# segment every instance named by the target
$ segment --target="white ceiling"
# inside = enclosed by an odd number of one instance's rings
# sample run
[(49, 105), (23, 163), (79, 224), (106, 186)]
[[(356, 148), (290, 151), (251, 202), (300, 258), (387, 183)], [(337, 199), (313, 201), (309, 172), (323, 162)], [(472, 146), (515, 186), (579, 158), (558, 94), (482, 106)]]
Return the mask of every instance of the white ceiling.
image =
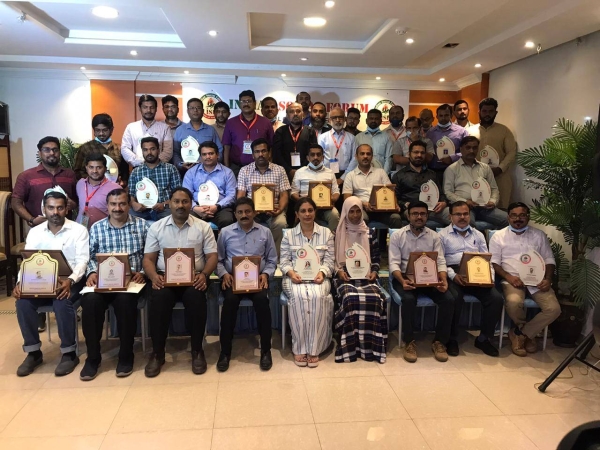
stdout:
[[(329, 85), (401, 87), (456, 89), (482, 73), (535, 54), (537, 50), (524, 48), (524, 42), (530, 40), (541, 45), (544, 50), (600, 29), (600, 0), (429, 0), (425, 3), (393, 0), (337, 0), (334, 9), (324, 8), (324, 0), (306, 0), (299, 2), (264, 0), (109, 0), (101, 1), (56, 0), (31, 2), (0, 1), (0, 67), (73, 70), (85, 65), (88, 78), (129, 79), (149, 79), (179, 81), (207, 79), (228, 82), (236, 77), (281, 77), (281, 73), (288, 74), (283, 82), (289, 85)], [(64, 38), (94, 31), (96, 37), (111, 39), (111, 45), (70, 44)], [(100, 5), (113, 6), (120, 11), (118, 19), (99, 19), (91, 14), (92, 7)], [(329, 21), (322, 29), (308, 29), (302, 23), (302, 19), (309, 16), (321, 16)], [(155, 47), (160, 42), (180, 42), (185, 48)], [(442, 49), (443, 45), (450, 42), (460, 43), (455, 49)], [(21, 24), (17, 19), (21, 11), (27, 12), (27, 19)], [(397, 28), (406, 28), (407, 33), (401, 36), (396, 33)], [(404, 43), (408, 36), (416, 41), (411, 46)], [(209, 30), (219, 31), (216, 38), (207, 35)], [(129, 55), (132, 49), (139, 51), (136, 57)], [(440, 77), (447, 79), (445, 83), (437, 82)], [(480, 69), (474, 68), (475, 63), (483, 64)], [(121, 46), (124, 40), (132, 42)]]

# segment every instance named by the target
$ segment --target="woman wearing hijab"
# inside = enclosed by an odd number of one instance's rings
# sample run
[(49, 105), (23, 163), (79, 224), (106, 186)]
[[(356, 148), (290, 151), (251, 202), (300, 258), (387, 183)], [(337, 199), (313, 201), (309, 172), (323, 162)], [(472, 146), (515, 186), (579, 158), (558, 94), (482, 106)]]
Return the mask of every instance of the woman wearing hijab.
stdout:
[[(294, 228), (285, 230), (281, 246), (280, 268), (283, 274), (282, 288), (288, 299), (289, 319), (292, 337), (292, 348), (295, 364), (299, 366), (317, 367), (320, 354), (324, 352), (332, 341), (332, 329), (333, 303), (330, 279), (334, 269), (334, 238), (330, 230), (315, 223), (316, 206), (312, 199), (304, 197), (297, 202), (295, 208), (298, 223)], [(319, 259), (318, 263), (319, 271), (313, 279), (305, 279), (295, 270), (296, 262), (304, 253), (302, 249), (307, 243), (315, 249)]]
[[(354, 362), (359, 357), (367, 361), (376, 361), (384, 364), (386, 360), (387, 331), (387, 319), (386, 300), (377, 282), (378, 273), (380, 265), (380, 253), (375, 231), (368, 228), (363, 219), (363, 204), (359, 197), (351, 196), (344, 201), (339, 224), (337, 228), (335, 242), (335, 264), (336, 276), (334, 284), (340, 304), (334, 319), (335, 328), (340, 337), (340, 345), (336, 347), (335, 362)], [(356, 254), (356, 248), (351, 250), (354, 244), (358, 244), (365, 250), (370, 262), (370, 268), (365, 279), (350, 279), (347, 264), (357, 264), (348, 257)]]

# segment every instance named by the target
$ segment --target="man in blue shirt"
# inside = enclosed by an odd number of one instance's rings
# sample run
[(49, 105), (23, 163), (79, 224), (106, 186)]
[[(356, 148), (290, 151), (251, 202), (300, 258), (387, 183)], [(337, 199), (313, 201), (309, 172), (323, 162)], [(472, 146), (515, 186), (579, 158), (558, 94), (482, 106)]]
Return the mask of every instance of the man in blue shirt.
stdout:
[[(239, 197), (235, 206), (235, 214), (238, 222), (222, 229), (218, 237), (217, 246), (218, 255), (217, 274), (221, 279), (221, 283), (224, 299), (221, 315), (221, 330), (220, 335), (221, 351), (217, 365), (218, 371), (224, 372), (229, 368), (234, 330), (236, 323), (238, 309), (241, 299), (246, 297), (252, 300), (255, 309), (260, 337), (261, 351), (260, 368), (266, 371), (272, 367), (271, 348), (271, 315), (268, 296), (268, 279), (273, 277), (277, 262), (277, 254), (272, 234), (268, 228), (254, 222), (256, 214), (253, 201), (246, 197)], [(257, 271), (259, 292), (243, 294), (233, 294), (234, 281), (234, 272), (232, 259), (237, 256), (257, 256), (261, 258), (260, 266)]]
[[(216, 224), (219, 230), (235, 222), (232, 208), (235, 202), (237, 182), (232, 171), (218, 162), (218, 145), (211, 141), (205, 141), (200, 144), (200, 154), (202, 163), (194, 165), (185, 175), (182, 185), (193, 193), (192, 212), (202, 220)], [(217, 187), (219, 194), (217, 202), (211, 205), (199, 198), (199, 192), (205, 192), (209, 180)]]

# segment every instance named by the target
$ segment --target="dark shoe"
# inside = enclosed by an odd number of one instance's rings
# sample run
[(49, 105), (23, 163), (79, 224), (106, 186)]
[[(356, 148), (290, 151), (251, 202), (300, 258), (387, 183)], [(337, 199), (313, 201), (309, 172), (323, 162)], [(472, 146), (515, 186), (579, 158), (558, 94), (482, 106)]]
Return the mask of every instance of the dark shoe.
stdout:
[(205, 357), (204, 350), (198, 351), (192, 351), (192, 370), (195, 375), (200, 375), (206, 372), (207, 368), (207, 363)]
[(455, 340), (449, 340), (447, 343), (446, 348), (448, 355), (454, 357), (459, 355), (459, 346), (457, 341)]
[(46, 331), (47, 328), (46, 319), (47, 318), (45, 313), (41, 313), (39, 314), (38, 315), (38, 332), (42, 332)]
[(22, 377), (30, 375), (37, 367), (43, 363), (43, 356), (40, 350), (37, 352), (30, 352), (25, 359), (22, 364), (18, 367), (17, 372), (17, 376)]
[(482, 342), (476, 339), (474, 345), (477, 348), (484, 352), (486, 355), (494, 357), (498, 357), (499, 356), (499, 352), (491, 343), (488, 338)]
[(220, 372), (224, 372), (228, 370), (229, 366), (230, 358), (230, 356), (225, 354), (226, 353), (221, 353), (219, 357), (219, 359), (216, 366), (218, 371)]
[(120, 378), (123, 378), (128, 376), (132, 374), (133, 370), (133, 359), (129, 360), (123, 360), (119, 359), (117, 364), (116, 371), (116, 376)]
[(149, 378), (153, 378), (160, 374), (162, 365), (164, 365), (165, 361), (164, 355), (158, 355), (153, 352), (150, 356), (150, 358), (145, 368), (145, 376)]
[(80, 373), (80, 380), (85, 381), (90, 381), (96, 378), (98, 374), (98, 370), (101, 364), (101, 360), (94, 360), (87, 358), (84, 364), (84, 366)]
[(80, 361), (75, 352), (70, 352), (62, 355), (61, 361), (57, 366), (55, 370), (55, 376), (64, 376), (72, 373)]
[(260, 369), (266, 371), (270, 370), (272, 367), (272, 358), (270, 350), (261, 354), (260, 363)]

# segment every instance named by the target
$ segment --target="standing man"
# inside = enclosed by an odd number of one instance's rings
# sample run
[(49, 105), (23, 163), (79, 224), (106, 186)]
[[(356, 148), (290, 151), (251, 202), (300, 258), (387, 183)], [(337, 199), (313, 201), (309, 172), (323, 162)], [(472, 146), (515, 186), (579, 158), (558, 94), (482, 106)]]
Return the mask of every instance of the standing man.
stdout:
[[(261, 355), (259, 364), (261, 369), (267, 371), (272, 367), (271, 348), (271, 314), (268, 295), (268, 280), (273, 277), (278, 261), (274, 240), (272, 235), (268, 228), (254, 222), (256, 214), (253, 201), (245, 196), (237, 199), (235, 206), (235, 213), (237, 222), (221, 230), (217, 241), (218, 255), (217, 274), (221, 279), (221, 287), (224, 297), (221, 315), (220, 337), (221, 351), (217, 365), (217, 370), (224, 373), (229, 367), (229, 362), (231, 358), (232, 343), (239, 305), (243, 297), (250, 298), (255, 309), (260, 338)], [(259, 282), (260, 292), (241, 295), (233, 293), (233, 274), (232, 259), (237, 256), (259, 256), (261, 260), (259, 271)]]
[(362, 132), (357, 127), (360, 122), (360, 116), (361, 118), (360, 110), (354, 107), (350, 107), (347, 111), (346, 127), (343, 129), (354, 136)]
[(256, 114), (256, 99), (253, 90), (244, 90), (239, 95), (239, 103), (242, 111), (241, 114), (233, 118), (227, 122), (223, 136), (222, 142), (224, 146), (224, 165), (232, 169), (236, 177), (242, 167), (252, 163), (253, 159), (251, 144), (257, 139), (264, 138), (271, 145), (273, 141), (273, 128), (270, 121), (266, 118)]
[(215, 104), (213, 108), (215, 119), (215, 124), (212, 125), (216, 130), (220, 140), (223, 141), (223, 135), (225, 128), (226, 123), (230, 116), (230, 108), (228, 104), (222, 101), (220, 101)]
[(128, 124), (123, 135), (121, 146), (121, 153), (125, 161), (135, 168), (143, 164), (144, 160), (141, 147), (141, 140), (145, 137), (153, 137), (158, 141), (158, 145), (160, 160), (166, 163), (171, 160), (173, 152), (173, 141), (170, 126), (163, 122), (155, 120), (157, 109), (157, 100), (151, 95), (144, 94), (140, 97), (138, 104), (142, 119), (139, 121)]
[[(302, 108), (302, 126), (309, 126), (311, 123), (311, 105), (312, 107), (311, 97), (308, 92), (302, 91), (296, 95), (296, 103), (300, 104)], [(287, 115), (283, 122), (283, 123), (287, 125), (290, 123)]]
[(429, 162), (433, 157), (434, 151), (434, 147), (431, 140), (421, 136), (421, 120), (415, 116), (411, 116), (405, 121), (406, 134), (398, 139), (392, 148), (392, 161), (396, 166), (397, 170), (401, 166), (409, 164), (409, 154), (411, 142), (419, 140), (426, 144), (426, 156), (425, 163)]
[(278, 119), (278, 104), (275, 98), (269, 96), (264, 98), (261, 103), (261, 112), (262, 116), (266, 118), (271, 122), (274, 133), (279, 128), (285, 125), (283, 122)]
[[(102, 336), (106, 309), (112, 304), (117, 321), (117, 327), (120, 343), (116, 373), (116, 377), (128, 377), (133, 371), (134, 355), (133, 351), (134, 339), (137, 327), (137, 307), (139, 294), (123, 293), (100, 293), (94, 292), (85, 294), (82, 298), (82, 327), (85, 338), (88, 355), (80, 375), (81, 381), (90, 381), (96, 377), (102, 360), (100, 343)], [(142, 262), (146, 237), (149, 225), (143, 219), (130, 216), (129, 194), (119, 187), (109, 192), (104, 198), (108, 206), (108, 217), (94, 224), (90, 230), (90, 257), (87, 269), (87, 286), (96, 288), (98, 284), (98, 267), (97, 254), (110, 253), (127, 253), (132, 275), (131, 281), (135, 283), (145, 283), (145, 278), (142, 272)]]
[(23, 274), (18, 275), (19, 281), (15, 287), (12, 294), (16, 301), (16, 308), (18, 321), (24, 341), (23, 349), (28, 355), (17, 370), (17, 375), (21, 377), (29, 375), (43, 362), (38, 327), (38, 308), (51, 304), (55, 313), (61, 345), (60, 347), (62, 358), (55, 371), (55, 376), (63, 376), (72, 372), (79, 363), (76, 340), (76, 313), (73, 303), (83, 285), (83, 278), (89, 258), (89, 236), (86, 228), (66, 218), (68, 209), (66, 195), (56, 191), (52, 191), (43, 196), (44, 212), (48, 220), (32, 228), (27, 236), (25, 250), (61, 250), (73, 271), (66, 279), (58, 280), (55, 299), (22, 298), (20, 281)]
[(239, 172), (237, 188), (237, 198), (246, 197), (252, 198), (253, 194), (252, 189), (252, 184), (264, 184), (269, 183), (275, 185), (274, 196), (274, 211), (258, 213), (255, 219), (258, 223), (263, 224), (271, 230), (276, 246), (278, 254), (283, 236), (283, 229), (287, 227), (286, 210), (288, 205), (290, 185), (288, 178), (283, 167), (273, 163), (269, 162), (271, 153), (269, 142), (264, 138), (260, 138), (252, 142), (252, 148), (254, 163), (243, 167)]
[[(150, 378), (158, 376), (165, 361), (165, 349), (173, 308), (177, 301), (182, 301), (185, 307), (186, 326), (191, 333), (192, 367), (193, 373), (199, 375), (207, 371), (207, 365), (202, 345), (205, 331), (207, 315), (207, 303), (206, 294), (210, 276), (217, 266), (217, 247), (213, 232), (207, 223), (190, 215), (192, 203), (192, 193), (185, 188), (179, 186), (171, 194), (170, 202), (172, 206), (171, 215), (153, 224), (148, 231), (143, 258), (143, 269), (152, 284), (152, 289), (149, 304), (149, 324), (153, 347), (153, 351), (145, 368), (145, 375)], [(195, 256), (193, 286), (165, 287), (165, 267), (163, 250), (166, 248), (193, 248)]]
[(469, 120), (468, 116), (470, 112), (468, 103), (462, 99), (458, 99), (454, 104), (454, 116), (456, 120), (455, 123), (463, 128), (467, 129), (473, 125)]
[(161, 98), (163, 112), (165, 116), (165, 123), (169, 126), (172, 139), (177, 129), (183, 123), (178, 117), (179, 112), (178, 99), (172, 95), (168, 95)]
[[(141, 139), (141, 144), (144, 160), (144, 164), (135, 168), (131, 174), (128, 187), (129, 193), (132, 197), (131, 203), (132, 207), (131, 215), (151, 221), (156, 221), (170, 215), (168, 210), (169, 206), (169, 198), (173, 190), (181, 186), (181, 180), (177, 169), (171, 164), (159, 160), (159, 143), (157, 139), (153, 137), (145, 137)], [(150, 209), (138, 202), (136, 197), (137, 185), (143, 178), (147, 178), (151, 180), (157, 188), (158, 192), (158, 202)]]
[(421, 128), (421, 133), (422, 133), (421, 137), (426, 137), (427, 133), (431, 128), (434, 120), (434, 116), (432, 110), (428, 108), (424, 108), (419, 114), (419, 117), (422, 123)]
[[(500, 195), (491, 168), (486, 164), (476, 160), (479, 150), (479, 140), (473, 136), (466, 136), (461, 142), (460, 150), (462, 155), (460, 159), (451, 165), (444, 173), (444, 191), (448, 199), (452, 203), (459, 201), (463, 201), (467, 203), (471, 210), (470, 224), (474, 226), (476, 220), (488, 222), (498, 228), (502, 228), (508, 225), (506, 213), (496, 207)], [(489, 201), (486, 205), (480, 206), (471, 199), (472, 185), (479, 178), (484, 178), (491, 187), (491, 196)]]
[(326, 119), (327, 113), (325, 104), (321, 102), (315, 102), (312, 106), (310, 114), (311, 118), (309, 127), (315, 134), (317, 138), (322, 134), (330, 130), (331, 130), (331, 126), (326, 123)]
[[(513, 354), (523, 357), (537, 351), (537, 344), (535, 340), (537, 334), (559, 317), (561, 312), (560, 305), (552, 288), (551, 283), (556, 263), (546, 233), (536, 228), (529, 227), (529, 207), (520, 201), (508, 205), (509, 226), (494, 233), (490, 241), (491, 262), (497, 275), (502, 279), (502, 285), (507, 313), (516, 326), (509, 331)], [(524, 260), (528, 250), (536, 250), (545, 261), (545, 271), (543, 280), (536, 286), (526, 286), (520, 278), (518, 265)], [(527, 291), (542, 310), (533, 319), (527, 322), (524, 307), (524, 301)]]
[(498, 153), (500, 162), (498, 167), (491, 167), (501, 193), (498, 205), (501, 208), (505, 208), (509, 205), (512, 189), (512, 173), (510, 170), (516, 158), (517, 146), (513, 133), (504, 125), (495, 122), (497, 112), (498, 102), (492, 98), (485, 98), (479, 104), (479, 110), (480, 124), (473, 125), (468, 130), (469, 134), (480, 139), (480, 148), (492, 147)]
[(106, 160), (102, 154), (98, 153), (88, 155), (85, 160), (85, 166), (88, 177), (79, 180), (76, 187), (77, 192), (77, 196), (82, 200), (76, 222), (90, 229), (92, 225), (108, 216), (107, 202), (107, 194), (112, 190), (121, 188), (121, 186), (107, 179), (105, 175), (107, 169), (106, 164)]
[[(449, 339), (454, 307), (454, 300), (448, 289), (446, 262), (444, 258), (444, 252), (439, 235), (435, 232), (425, 227), (428, 215), (427, 205), (422, 202), (413, 202), (408, 207), (409, 224), (391, 235), (389, 247), (389, 270), (393, 278), (392, 282), (393, 287), (402, 299), (401, 310), (403, 334), (403, 339), (405, 343), (404, 358), (407, 362), (416, 362), (417, 354), (413, 328), (418, 296), (422, 294), (431, 298), (438, 306), (438, 317), (435, 336), (432, 345), (432, 350), (437, 361), (446, 362), (448, 358), (445, 344)], [(406, 276), (409, 257), (411, 252), (437, 252), (437, 263), (438, 279), (442, 284), (435, 287), (415, 287), (414, 282)]]
[[(211, 141), (206, 141), (201, 143), (199, 148), (202, 162), (193, 166), (186, 174), (183, 181), (183, 186), (193, 194), (192, 205), (192, 211), (195, 215), (203, 220), (214, 223), (220, 229), (234, 223), (233, 207), (236, 197), (236, 180), (232, 171), (228, 168), (218, 162), (218, 151), (217, 144)], [(215, 184), (219, 192), (219, 197), (215, 205), (199, 205), (199, 195), (201, 195), (201, 187), (210, 181)]]
[(396, 142), (401, 138), (406, 136), (406, 131), (403, 125), (404, 117), (404, 111), (401, 105), (395, 105), (390, 108), (389, 113), (389, 118), (390, 124), (387, 128), (383, 130), (388, 136), (390, 140), (393, 147)]
[(501, 315), (503, 306), (503, 298), (495, 287), (488, 287), (466, 286), (467, 280), (458, 273), (461, 260), (465, 252), (488, 253), (488, 248), (483, 234), (469, 225), (470, 210), (466, 202), (458, 201), (450, 206), (451, 225), (441, 230), (439, 234), (444, 250), (444, 257), (446, 261), (449, 281), (449, 290), (454, 298), (454, 312), (450, 334), (450, 338), (446, 345), (449, 356), (458, 356), (459, 352), (458, 339), (458, 327), (464, 301), (464, 294), (474, 295), (480, 302), (482, 306), (481, 331), (474, 344), (474, 346), (490, 356), (496, 357), (500, 354), (489, 339), (494, 337), (496, 325)]
[(354, 135), (352, 133), (345, 131), (344, 127), (345, 115), (343, 109), (339, 107), (333, 107), (330, 112), (330, 121), (332, 125), (332, 130), (319, 136), (318, 143), (324, 150), (324, 166), (332, 169), (337, 179), (338, 185), (342, 185), (343, 181), (342, 176), (345, 172), (353, 158), (355, 145)]
[[(380, 127), (382, 120), (382, 112), (376, 109), (371, 109), (367, 114), (367, 123), (368, 127), (366, 131), (362, 132), (355, 136), (355, 147), (357, 148), (364, 144), (368, 145), (373, 150), (373, 159), (374, 167), (382, 168), (387, 175), (391, 171), (392, 163), (391, 155), (392, 151), (392, 144), (387, 133), (381, 132)], [(347, 170), (349, 172), (359, 165), (355, 158), (350, 164)]]
[(203, 123), (204, 110), (202, 101), (197, 98), (191, 98), (187, 103), (187, 111), (191, 122), (180, 125), (175, 132), (173, 143), (174, 152), (173, 154), (172, 163), (179, 171), (182, 177), (185, 175), (186, 171), (192, 167), (196, 163), (183, 163), (181, 152), (181, 145), (182, 141), (191, 136), (200, 144), (207, 141), (212, 141), (217, 145), (219, 161), (222, 161), (223, 153), (223, 148), (217, 132), (215, 128)]

